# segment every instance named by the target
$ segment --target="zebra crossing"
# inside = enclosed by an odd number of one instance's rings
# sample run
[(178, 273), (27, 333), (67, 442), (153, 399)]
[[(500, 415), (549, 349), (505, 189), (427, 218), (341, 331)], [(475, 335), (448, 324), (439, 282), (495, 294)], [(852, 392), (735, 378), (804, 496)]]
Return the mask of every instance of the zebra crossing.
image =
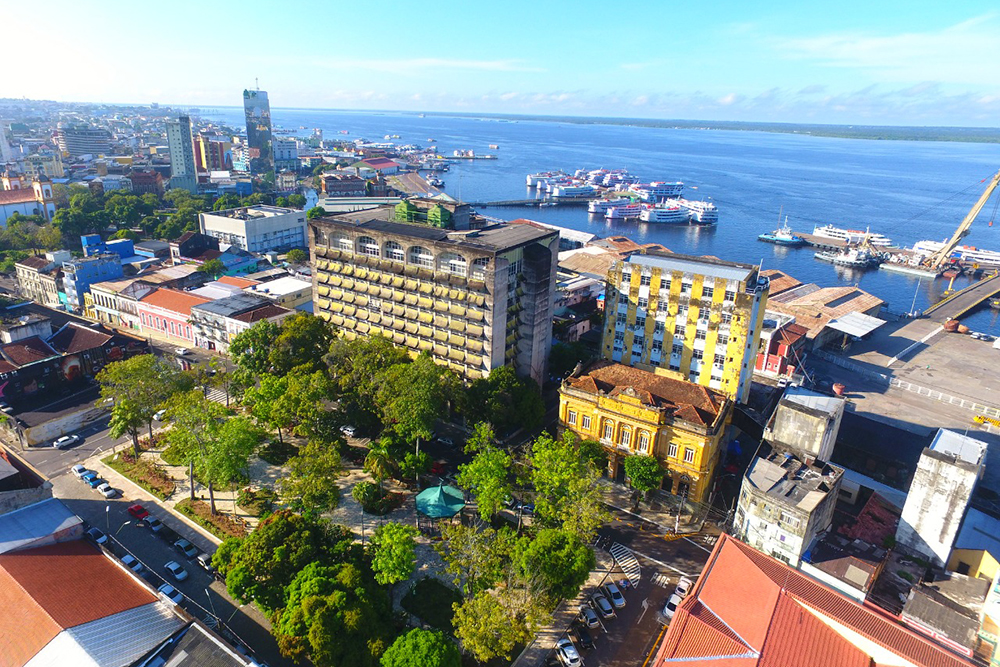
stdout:
[(211, 401), (220, 403), (225, 405), (227, 401), (227, 396), (225, 391), (221, 389), (215, 388), (211, 388), (206, 395), (206, 398)]
[(614, 559), (624, 573), (626, 577), (633, 586), (637, 586), (641, 579), (641, 569), (638, 561), (630, 549), (619, 543), (615, 542), (611, 545), (609, 550)]

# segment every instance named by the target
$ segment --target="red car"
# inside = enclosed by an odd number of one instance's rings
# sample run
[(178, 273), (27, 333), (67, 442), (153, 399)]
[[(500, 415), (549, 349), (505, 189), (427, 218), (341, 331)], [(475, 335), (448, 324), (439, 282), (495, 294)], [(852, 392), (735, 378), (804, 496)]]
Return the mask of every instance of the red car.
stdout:
[(141, 520), (149, 516), (149, 512), (139, 504), (134, 504), (129, 506), (127, 511), (134, 517), (139, 520)]

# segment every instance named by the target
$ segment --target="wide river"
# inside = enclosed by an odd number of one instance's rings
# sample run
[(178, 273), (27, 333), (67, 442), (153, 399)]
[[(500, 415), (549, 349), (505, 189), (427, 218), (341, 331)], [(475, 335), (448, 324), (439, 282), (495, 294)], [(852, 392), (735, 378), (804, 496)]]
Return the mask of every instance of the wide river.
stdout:
[[(937, 300), (949, 281), (931, 281), (875, 270), (859, 272), (814, 260), (812, 249), (778, 247), (755, 240), (758, 234), (775, 229), (781, 210), (794, 230), (808, 232), (825, 223), (882, 233), (904, 247), (923, 239), (942, 240), (948, 238), (983, 190), (981, 182), (1000, 168), (1000, 144), (860, 140), (742, 131), (671, 129), (440, 116), (379, 112), (353, 112), (273, 108), (273, 125), (304, 135), (313, 128), (322, 128), (325, 138), (382, 140), (385, 135), (400, 135), (393, 143), (429, 145), (431, 138), (444, 157), (461, 148), (500, 155), (498, 160), (476, 160), (454, 165), (443, 176), (448, 194), (467, 201), (524, 199), (534, 195), (525, 185), (525, 175), (541, 171), (624, 167), (644, 180), (684, 181), (687, 199), (711, 199), (719, 206), (720, 224), (711, 228), (606, 221), (578, 207), (490, 208), (480, 212), (507, 220), (522, 217), (607, 236), (621, 234), (640, 242), (657, 242), (676, 252), (707, 255), (780, 269), (800, 280), (824, 285), (855, 284), (887, 301), (893, 313), (921, 309)], [(1000, 251), (1000, 221), (990, 226), (999, 192), (983, 210), (964, 243)], [(965, 319), (971, 328), (1000, 335), (998, 312), (984, 309)], [(243, 127), (242, 108), (224, 108), (205, 113), (206, 118)]]

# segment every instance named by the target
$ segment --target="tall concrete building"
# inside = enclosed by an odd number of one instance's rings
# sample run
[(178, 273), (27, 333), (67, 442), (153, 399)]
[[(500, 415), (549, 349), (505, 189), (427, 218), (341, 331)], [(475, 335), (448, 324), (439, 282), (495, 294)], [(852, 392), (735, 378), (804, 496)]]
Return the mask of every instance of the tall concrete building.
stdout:
[(289, 249), (306, 247), (306, 214), (304, 210), (266, 205), (256, 205), (199, 214), (200, 233), (218, 238), (221, 242), (231, 244), (249, 252), (260, 253), (272, 250), (280, 251)]
[(985, 442), (951, 430), (939, 429), (930, 446), (922, 452), (908, 492), (896, 533), (896, 543), (931, 558), (939, 567), (947, 563), (973, 491), (983, 472), (987, 447)]
[(189, 116), (181, 115), (175, 120), (166, 121), (167, 138), (171, 161), (171, 170), (170, 187), (183, 189), (196, 194), (198, 182), (195, 162), (190, 120)]
[(110, 153), (110, 143), (111, 135), (107, 130), (83, 124), (65, 123), (60, 122), (57, 126), (57, 141), (60, 151), (74, 157), (87, 154), (102, 155)]
[(272, 139), (271, 118), (267, 91), (253, 90), (244, 90), (243, 94), (247, 133), (248, 157), (248, 170), (251, 174), (263, 176), (274, 172), (274, 157)]
[(364, 335), (383, 335), (414, 354), (424, 351), (468, 380), (486, 376), (493, 369), (507, 364), (541, 384), (547, 377), (547, 363), (551, 344), (553, 301), (557, 268), (558, 232), (528, 224), (488, 226), (480, 229), (455, 230), (453, 220), (445, 228), (399, 221), (397, 207), (388, 206), (320, 218), (309, 222), (309, 242), (314, 265), (314, 311), (349, 338)]
[(14, 161), (13, 153), (7, 136), (7, 128), (4, 122), (0, 120), (0, 166), (10, 163)]
[(602, 348), (604, 358), (719, 390), (742, 404), (748, 398), (768, 293), (768, 280), (760, 276), (757, 266), (651, 250), (613, 263), (608, 275), (606, 293), (606, 317)]

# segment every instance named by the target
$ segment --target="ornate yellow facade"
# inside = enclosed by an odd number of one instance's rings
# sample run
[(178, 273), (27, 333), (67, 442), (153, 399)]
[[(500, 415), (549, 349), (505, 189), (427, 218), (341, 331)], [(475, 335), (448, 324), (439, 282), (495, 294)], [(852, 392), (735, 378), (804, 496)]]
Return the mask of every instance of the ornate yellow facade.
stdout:
[(564, 381), (560, 391), (559, 419), (562, 427), (572, 431), (582, 438), (601, 442), (609, 456), (609, 475), (618, 480), (624, 478), (623, 460), (631, 454), (652, 454), (668, 472), (663, 486), (674, 494), (686, 494), (692, 501), (708, 501), (713, 476), (719, 460), (732, 414), (733, 402), (720, 392), (657, 373), (602, 360)]

